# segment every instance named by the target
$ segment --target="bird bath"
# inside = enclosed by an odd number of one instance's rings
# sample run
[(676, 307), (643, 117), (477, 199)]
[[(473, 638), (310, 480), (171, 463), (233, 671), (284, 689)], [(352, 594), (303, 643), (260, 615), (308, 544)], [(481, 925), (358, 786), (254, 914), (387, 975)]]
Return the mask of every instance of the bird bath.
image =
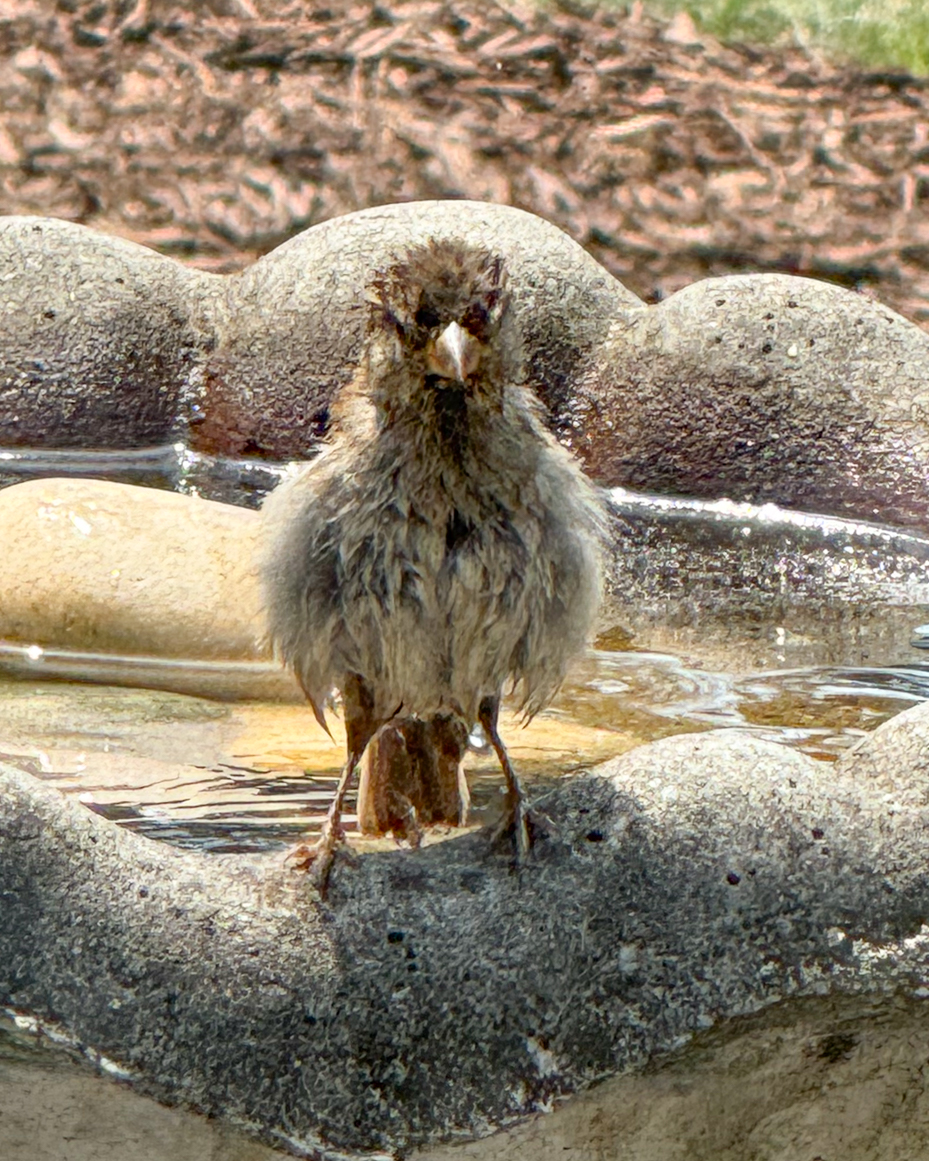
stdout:
[[(618, 492), (613, 495), (624, 550), (613, 578), (614, 594), (595, 646), (573, 669), (556, 702), (525, 728), (505, 714), (502, 728), (530, 791), (646, 742), (675, 733), (734, 726), (795, 747), (828, 763), (890, 716), (929, 696), (929, 671), (910, 644), (914, 628), (929, 618), (923, 590), (924, 539), (854, 523), (702, 502), (662, 501)], [(4, 760), (46, 780), (93, 811), (153, 839), (210, 854), (253, 851), (278, 859), (293, 842), (320, 827), (345, 753), (337, 717), (329, 739), (292, 691), (273, 697), (278, 671), (266, 662), (228, 664), (35, 648), (10, 642), (0, 646), (0, 751)], [(230, 1159), (257, 1161), (273, 1155), (265, 1146), (190, 1114), (160, 1108), (93, 1075), (112, 1071), (107, 1061), (76, 1062), (45, 1052), (27, 1013), (16, 1013), (0, 1030), (0, 1072), (17, 1113), (0, 1121), (0, 1142), (9, 1161), (38, 1161), (46, 1155), (28, 1130), (47, 1116), (86, 1143), (96, 1161), (107, 1159), (105, 1137), (118, 1145), (118, 1156), (132, 1159), (131, 1129), (140, 1117), (153, 1120), (145, 1161), (200, 1157), (215, 1138)], [(278, 476), (274, 467), (196, 457), (178, 448), (141, 455), (17, 454), (6, 460), (7, 481), (65, 472), (175, 488), (253, 504)], [(478, 827), (499, 813), (501, 781), (493, 753), (477, 745), (466, 758), (473, 803), (471, 826)], [(102, 1122), (74, 1124), (66, 1110), (80, 1100), (101, 1111)], [(722, 600), (707, 564), (746, 583)], [(393, 840), (352, 836), (366, 850), (392, 848)], [(458, 833), (447, 829), (428, 834), (427, 843), (442, 841)], [(792, 522), (794, 545), (785, 547), (783, 524)], [(758, 595), (767, 585), (771, 602), (759, 610)]]
[[(910, 643), (915, 628), (929, 617), (923, 568), (929, 542), (912, 533), (766, 508), (645, 497), (615, 489), (613, 495), (619, 553), (613, 560), (612, 591), (594, 647), (573, 668), (555, 703), (527, 725), (504, 713), (503, 730), (527, 785), (537, 788), (649, 741), (677, 733), (737, 726), (830, 762), (892, 715), (929, 696), (929, 667)], [(273, 663), (184, 660), (33, 648), (24, 642), (0, 642), (0, 752), (93, 810), (151, 838), (208, 852), (279, 852), (320, 827), (345, 754), (338, 715), (330, 739)], [(131, 453), (5, 452), (0, 468), (5, 483), (64, 473), (169, 488), (255, 507), (281, 475), (276, 465), (203, 456), (172, 446)], [(496, 817), (503, 790), (496, 758), (478, 736), (466, 759), (475, 828)], [(355, 837), (371, 849), (392, 845), (392, 840)], [(445, 828), (426, 839), (436, 842), (457, 832)]]

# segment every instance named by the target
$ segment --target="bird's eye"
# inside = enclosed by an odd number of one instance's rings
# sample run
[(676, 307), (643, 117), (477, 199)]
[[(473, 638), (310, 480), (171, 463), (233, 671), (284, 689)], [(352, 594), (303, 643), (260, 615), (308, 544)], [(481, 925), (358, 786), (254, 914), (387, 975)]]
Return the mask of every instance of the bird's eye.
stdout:
[(415, 316), (415, 323), (420, 327), (430, 330), (438, 326), (440, 322), (440, 318), (436, 310), (432, 307), (428, 305), (421, 305), (418, 309)]
[(461, 323), (464, 328), (476, 338), (485, 339), (488, 328), (489, 315), (485, 306), (480, 303), (472, 303), (462, 317)]
[(375, 314), (374, 318), (381, 327), (387, 331), (394, 330), (397, 334), (399, 338), (403, 339), (405, 334), (405, 329), (402, 323), (395, 313), (382, 304), (379, 304), (380, 310)]

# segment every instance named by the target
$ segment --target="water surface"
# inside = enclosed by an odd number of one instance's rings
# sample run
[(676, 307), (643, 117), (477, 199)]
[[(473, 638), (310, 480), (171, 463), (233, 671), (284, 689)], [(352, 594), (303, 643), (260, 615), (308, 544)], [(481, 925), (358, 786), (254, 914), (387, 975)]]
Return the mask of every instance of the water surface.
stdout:
[[(202, 851), (284, 851), (297, 840), (318, 831), (330, 802), (345, 753), (339, 717), (332, 715), (333, 738), (328, 738), (303, 704), (261, 701), (220, 701), (180, 693), (71, 682), (0, 681), (0, 748), (5, 758), (78, 798), (87, 808), (151, 838)], [(723, 727), (746, 729), (829, 762), (894, 713), (929, 697), (929, 664), (874, 668), (836, 666), (739, 674), (696, 668), (669, 654), (593, 650), (574, 670), (556, 702), (527, 726), (505, 714), (502, 729), (513, 761), (530, 787), (539, 787), (643, 743), (676, 733)], [(491, 750), (478, 747), (465, 758), (472, 792), (472, 826), (492, 820), (501, 807), (502, 778)], [(347, 827), (355, 827), (350, 799)], [(445, 829), (430, 836), (437, 840), (452, 833)]]

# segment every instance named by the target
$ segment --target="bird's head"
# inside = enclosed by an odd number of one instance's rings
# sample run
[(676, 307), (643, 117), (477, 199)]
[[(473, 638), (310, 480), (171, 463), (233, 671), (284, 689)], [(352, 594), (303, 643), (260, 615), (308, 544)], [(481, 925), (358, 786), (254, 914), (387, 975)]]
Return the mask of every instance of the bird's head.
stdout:
[(493, 407), (500, 407), (506, 386), (521, 381), (523, 362), (518, 330), (512, 316), (503, 259), (485, 249), (458, 242), (434, 241), (412, 247), (372, 279), (366, 293), (369, 306), (367, 387), (375, 404), (387, 410), (408, 405), (426, 409), (437, 394), (451, 392)]

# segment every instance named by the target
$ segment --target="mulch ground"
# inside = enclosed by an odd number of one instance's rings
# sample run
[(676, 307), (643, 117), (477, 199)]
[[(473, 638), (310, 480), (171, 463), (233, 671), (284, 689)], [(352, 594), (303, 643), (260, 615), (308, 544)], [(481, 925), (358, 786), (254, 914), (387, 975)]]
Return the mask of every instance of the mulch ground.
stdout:
[(652, 301), (704, 276), (750, 270), (777, 270), (822, 277), (867, 291), (925, 326), (929, 321), (929, 85), (909, 77), (842, 70), (797, 49), (760, 51), (699, 36), (686, 16), (663, 23), (632, 9), (583, 9), (567, 2), (545, 9), (477, 0), (400, 0), (384, 8), (378, 2), (218, 0), (202, 5), (125, 0), (116, 3), (40, 0), (0, 0), (0, 212), (52, 214), (132, 238), (203, 268), (232, 272), (310, 224), (366, 206), (411, 199), (469, 197), (504, 202), (536, 212), (562, 227), (635, 292)]

